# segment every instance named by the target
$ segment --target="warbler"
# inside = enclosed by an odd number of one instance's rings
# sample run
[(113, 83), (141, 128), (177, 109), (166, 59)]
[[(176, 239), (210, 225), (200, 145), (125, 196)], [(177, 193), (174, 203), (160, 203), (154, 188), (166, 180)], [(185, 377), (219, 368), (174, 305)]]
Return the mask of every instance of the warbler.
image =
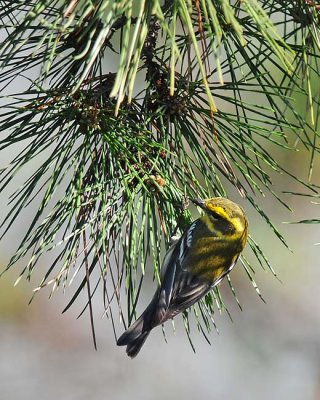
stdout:
[(164, 257), (161, 273), (161, 284), (146, 309), (133, 325), (126, 330), (120, 337), (116, 343), (120, 346), (127, 345), (126, 351), (129, 357), (135, 357), (140, 350), (151, 330), (171, 318), (184, 311), (200, 299), (222, 280), (231, 270), (234, 266), (247, 241), (248, 229), (248, 222), (244, 211), (240, 206), (226, 198), (210, 198), (205, 200), (197, 199), (192, 201), (204, 211), (203, 215), (192, 223), (185, 231), (179, 240), (172, 245)]

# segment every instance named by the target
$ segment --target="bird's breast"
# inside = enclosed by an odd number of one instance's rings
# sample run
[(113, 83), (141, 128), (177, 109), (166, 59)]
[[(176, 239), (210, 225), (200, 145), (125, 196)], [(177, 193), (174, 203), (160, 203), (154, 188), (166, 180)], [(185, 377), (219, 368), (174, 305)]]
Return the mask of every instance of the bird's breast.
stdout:
[(190, 271), (204, 280), (211, 283), (215, 282), (220, 277), (225, 274), (225, 273), (236, 260), (239, 252), (237, 250), (238, 244), (224, 239), (220, 237), (212, 237), (203, 237), (196, 240), (194, 244), (194, 249), (186, 261), (186, 266)]

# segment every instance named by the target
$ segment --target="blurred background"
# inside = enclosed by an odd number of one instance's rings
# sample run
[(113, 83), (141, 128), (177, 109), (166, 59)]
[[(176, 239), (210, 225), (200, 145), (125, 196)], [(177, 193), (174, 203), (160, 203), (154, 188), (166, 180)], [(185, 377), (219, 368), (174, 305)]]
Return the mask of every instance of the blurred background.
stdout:
[[(197, 331), (196, 326), (191, 326), (191, 332), (196, 350), (194, 354), (189, 343), (180, 317), (176, 318), (176, 333), (168, 322), (166, 326), (166, 344), (160, 328), (154, 330), (137, 358), (132, 360), (127, 357), (124, 349), (116, 346), (110, 321), (102, 316), (102, 296), (95, 296), (95, 321), (98, 343), (98, 351), (94, 350), (91, 337), (89, 316), (86, 312), (80, 319), (76, 319), (81, 307), (80, 303), (65, 314), (60, 314), (73, 292), (73, 287), (69, 288), (65, 295), (60, 291), (49, 300), (46, 290), (41, 291), (31, 305), (27, 305), (38, 280), (28, 283), (23, 280), (14, 288), (13, 285), (23, 265), (18, 265), (0, 279), (0, 377), (1, 399), (10, 400), (43, 398), (48, 400), (60, 398), (66, 400), (99, 399), (192, 399), (196, 398), (225, 399), (291, 399), (320, 400), (320, 355), (319, 248), (313, 244), (320, 241), (319, 225), (290, 225), (281, 223), (294, 218), (269, 199), (265, 206), (284, 233), (293, 252), (286, 250), (259, 218), (248, 209), (251, 230), (263, 244), (266, 251), (277, 270), (281, 283), (270, 273), (257, 268), (256, 279), (267, 304), (261, 302), (239, 264), (230, 274), (243, 309), (242, 313), (238, 308), (226, 284), (222, 284), (224, 297), (230, 309), (233, 323), (225, 313), (215, 315), (219, 333), (214, 332), (210, 335), (211, 347)], [(294, 220), (319, 216), (318, 206), (302, 198), (288, 196), (288, 203), (297, 210)], [(20, 232), (18, 228), (0, 243), (1, 260), (4, 266), (18, 243)], [(148, 292), (141, 297), (147, 301), (156, 286), (150, 281)], [(144, 306), (142, 301), (138, 307), (141, 312)], [(118, 334), (122, 333), (122, 327), (117, 326)], [(41, 276), (41, 264), (37, 273)], [(84, 292), (82, 306), (86, 302)], [(23, 227), (23, 217), (19, 222)]]

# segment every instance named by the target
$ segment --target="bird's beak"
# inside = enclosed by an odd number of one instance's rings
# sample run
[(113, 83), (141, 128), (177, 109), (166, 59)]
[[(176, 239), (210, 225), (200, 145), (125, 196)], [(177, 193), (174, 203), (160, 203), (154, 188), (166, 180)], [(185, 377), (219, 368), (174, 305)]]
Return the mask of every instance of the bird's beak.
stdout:
[(205, 208), (205, 201), (201, 199), (190, 199), (193, 203), (203, 209)]

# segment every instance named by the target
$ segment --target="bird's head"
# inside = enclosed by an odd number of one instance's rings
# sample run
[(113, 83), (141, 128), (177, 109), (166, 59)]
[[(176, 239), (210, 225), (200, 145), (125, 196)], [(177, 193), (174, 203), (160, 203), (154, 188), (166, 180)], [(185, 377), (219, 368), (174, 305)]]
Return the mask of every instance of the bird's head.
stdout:
[(205, 212), (202, 218), (209, 230), (219, 236), (229, 237), (235, 239), (241, 238), (244, 246), (247, 238), (248, 224), (247, 218), (244, 211), (240, 206), (228, 199), (220, 197), (219, 198), (197, 199), (192, 200), (192, 202), (201, 208)]

